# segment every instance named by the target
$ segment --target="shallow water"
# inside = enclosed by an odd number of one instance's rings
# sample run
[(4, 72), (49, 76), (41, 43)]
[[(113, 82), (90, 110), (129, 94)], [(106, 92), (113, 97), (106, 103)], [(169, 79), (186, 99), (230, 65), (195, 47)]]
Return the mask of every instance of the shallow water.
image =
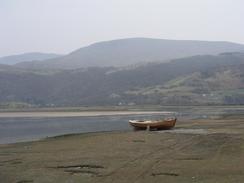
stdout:
[[(117, 116), (95, 117), (73, 117), (63, 118), (65, 117), (59, 118), (0, 118), (0, 144), (11, 143), (36, 140), (47, 137), (60, 135), (74, 133), (85, 133), (89, 132), (110, 131), (115, 131), (132, 130), (128, 123), (128, 119), (147, 119), (152, 118), (153, 115), (131, 115), (127, 116)], [(153, 116), (153, 117), (158, 118), (158, 115)]]
[[(48, 137), (66, 134), (75, 133), (102, 132), (100, 131), (117, 131), (132, 130), (128, 123), (128, 119), (158, 119), (166, 116), (156, 114), (152, 115), (142, 115), (110, 116), (88, 117), (72, 117), (50, 118), (0, 118), (0, 144), (11, 143), (36, 140)], [(175, 115), (179, 119), (197, 119), (216, 118), (229, 116), (233, 116), (244, 115), (244, 106), (205, 107), (198, 107), (195, 106), (191, 107), (172, 107), (166, 108), (162, 107), (162, 111), (175, 111)]]

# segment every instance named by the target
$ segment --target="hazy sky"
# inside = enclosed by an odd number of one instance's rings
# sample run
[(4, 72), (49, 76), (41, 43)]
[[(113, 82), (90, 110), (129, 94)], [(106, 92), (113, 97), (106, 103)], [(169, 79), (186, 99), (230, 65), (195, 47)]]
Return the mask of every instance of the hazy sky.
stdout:
[(44, 52), (67, 53), (81, 47), (95, 42), (120, 38), (139, 37), (147, 37), (169, 39), (212, 40), (219, 40), (236, 42), (244, 44), (244, 0), (0, 0), (0, 56), (36, 51)]

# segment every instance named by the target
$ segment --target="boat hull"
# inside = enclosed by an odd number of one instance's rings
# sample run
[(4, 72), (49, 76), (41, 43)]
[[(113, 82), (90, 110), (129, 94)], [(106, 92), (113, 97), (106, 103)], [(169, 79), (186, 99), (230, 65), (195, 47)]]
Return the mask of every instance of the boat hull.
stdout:
[(142, 130), (149, 129), (166, 130), (170, 129), (174, 127), (176, 123), (176, 118), (173, 119), (157, 121), (147, 121), (131, 120), (129, 121), (130, 125), (134, 127), (135, 130)]

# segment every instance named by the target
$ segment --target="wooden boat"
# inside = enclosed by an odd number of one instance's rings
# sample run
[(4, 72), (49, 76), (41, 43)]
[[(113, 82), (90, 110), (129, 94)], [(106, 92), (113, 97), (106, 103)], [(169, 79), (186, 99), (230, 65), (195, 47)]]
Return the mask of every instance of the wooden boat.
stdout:
[(154, 129), (161, 130), (165, 130), (173, 128), (175, 125), (177, 118), (167, 118), (163, 120), (129, 120), (130, 125), (134, 127), (135, 130), (142, 130), (149, 129), (147, 130)]

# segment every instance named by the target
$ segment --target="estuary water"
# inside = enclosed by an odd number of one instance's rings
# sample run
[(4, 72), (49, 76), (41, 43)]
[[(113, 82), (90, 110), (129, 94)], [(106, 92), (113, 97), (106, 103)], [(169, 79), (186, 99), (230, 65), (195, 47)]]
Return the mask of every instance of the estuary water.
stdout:
[[(76, 117), (7, 117), (9, 118), (0, 117), (0, 144), (13, 143), (18, 142), (38, 140), (43, 138), (67, 134), (76, 133), (100, 132), (107, 131), (125, 131), (132, 130), (128, 123), (129, 119), (159, 119), (165, 117), (165, 114), (161, 115), (157, 114), (134, 114), (132, 115), (119, 115), (99, 116), (87, 117), (82, 116)], [(171, 115), (176, 116), (179, 122), (182, 119), (197, 119), (220, 118), (230, 117), (232, 116), (236, 117), (240, 116), (244, 116), (244, 106), (212, 106), (199, 107), (194, 106), (190, 107), (167, 107), (169, 108), (162, 107), (161, 111), (172, 111)]]
[(158, 118), (161, 116), (155, 115), (150, 115), (136, 115), (108, 116), (86, 117), (66, 117), (44, 118), (45, 117), (37, 118), (0, 118), (0, 144), (13, 143), (17, 142), (30, 141), (41, 139), (47, 137), (49, 137), (66, 134), (77, 133), (100, 132), (105, 131), (119, 131), (132, 130), (128, 123), (129, 119), (149, 119), (152, 117)]

